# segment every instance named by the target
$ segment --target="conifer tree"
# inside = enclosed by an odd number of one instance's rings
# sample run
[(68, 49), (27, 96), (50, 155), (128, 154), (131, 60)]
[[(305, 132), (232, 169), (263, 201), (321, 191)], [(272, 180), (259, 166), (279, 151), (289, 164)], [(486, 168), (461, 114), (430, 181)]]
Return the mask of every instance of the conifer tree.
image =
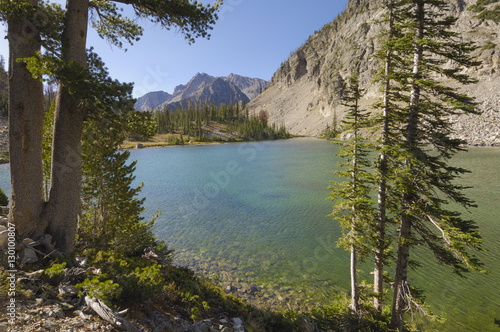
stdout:
[(156, 241), (151, 229), (154, 219), (150, 222), (143, 222), (144, 218), (141, 214), (144, 210), (143, 206), (144, 198), (137, 198), (143, 184), (135, 187), (133, 185), (136, 162), (128, 162), (129, 151), (120, 151), (120, 145), (127, 135), (129, 123), (120, 118), (128, 118), (124, 115), (109, 113), (104, 116), (89, 118), (85, 124), (85, 135), (83, 141), (83, 172), (84, 178), (81, 197), (82, 207), (82, 213), (78, 231), (80, 249), (109, 250), (126, 255), (140, 254), (145, 247), (156, 245)]
[[(474, 203), (463, 192), (464, 187), (456, 183), (456, 179), (468, 171), (450, 164), (450, 157), (463, 149), (463, 141), (452, 138), (451, 125), (447, 118), (451, 115), (476, 112), (474, 100), (451, 87), (451, 83), (467, 84), (473, 81), (461, 71), (466, 67), (476, 65), (469, 55), (474, 48), (471, 44), (461, 41), (458, 35), (450, 30), (457, 19), (446, 15), (447, 2), (439, 0), (405, 0), (394, 3), (394, 20), (396, 34), (392, 40), (394, 53), (392, 71), (393, 99), (397, 107), (393, 110), (395, 139), (399, 142), (393, 156), (397, 174), (392, 174), (390, 179), (395, 190), (389, 194), (400, 200), (399, 206), (391, 211), (399, 223), (391, 323), (391, 329), (403, 331), (404, 311), (415, 303), (411, 295), (412, 288), (408, 283), (408, 269), (410, 265), (410, 248), (415, 245), (426, 245), (441, 264), (451, 266), (458, 275), (472, 270), (481, 271), (481, 264), (469, 249), (481, 250), (481, 239), (474, 221), (463, 219), (460, 213), (449, 208), (448, 203), (455, 202), (466, 208), (474, 207)], [(444, 67), (445, 62), (454, 65)]]
[(343, 123), (343, 130), (349, 133), (353, 136), (345, 142), (339, 143), (341, 147), (337, 155), (345, 161), (338, 165), (346, 169), (334, 172), (345, 180), (341, 182), (334, 182), (330, 196), (334, 203), (332, 217), (340, 223), (343, 230), (339, 245), (350, 251), (351, 304), (352, 311), (358, 312), (360, 308), (360, 294), (357, 275), (357, 268), (358, 260), (364, 258), (370, 251), (371, 235), (375, 216), (374, 205), (370, 195), (373, 185), (373, 178), (369, 171), (371, 164), (369, 160), (370, 144), (360, 133), (361, 129), (366, 127), (367, 115), (358, 104), (363, 92), (359, 86), (358, 77), (356, 73), (350, 78), (350, 83), (343, 98), (343, 105), (347, 106), (348, 110)]
[(390, 240), (386, 230), (388, 224), (390, 220), (388, 213), (390, 202), (389, 188), (391, 171), (396, 168), (394, 161), (391, 157), (400, 142), (394, 134), (395, 114), (398, 108), (395, 102), (397, 92), (394, 89), (393, 81), (394, 77), (396, 59), (395, 49), (395, 42), (398, 28), (394, 24), (394, 6), (395, 0), (388, 0), (384, 2), (387, 12), (383, 21), (387, 26), (387, 30), (381, 32), (382, 46), (376, 53), (375, 57), (380, 59), (383, 65), (382, 69), (382, 73), (375, 77), (375, 81), (381, 83), (383, 96), (382, 101), (376, 104), (375, 108), (381, 110), (380, 125), (380, 135), (377, 141), (378, 162), (376, 166), (376, 180), (378, 185), (377, 192), (377, 213), (376, 236), (374, 240), (374, 308), (380, 312), (382, 310), (384, 290), (384, 268), (388, 261), (388, 253)]

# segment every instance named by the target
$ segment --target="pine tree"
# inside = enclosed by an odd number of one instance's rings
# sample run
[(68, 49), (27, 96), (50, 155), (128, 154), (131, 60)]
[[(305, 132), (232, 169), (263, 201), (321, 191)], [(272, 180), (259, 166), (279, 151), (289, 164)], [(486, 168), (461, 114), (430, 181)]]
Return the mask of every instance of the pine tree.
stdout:
[(387, 13), (383, 22), (388, 25), (387, 30), (382, 32), (380, 36), (383, 41), (382, 46), (376, 53), (375, 57), (380, 59), (382, 64), (382, 72), (375, 77), (375, 82), (381, 83), (383, 96), (382, 101), (376, 104), (375, 108), (381, 110), (380, 125), (380, 135), (377, 141), (378, 162), (376, 165), (376, 177), (378, 186), (377, 191), (377, 216), (376, 235), (373, 248), (374, 254), (374, 308), (380, 312), (383, 306), (384, 284), (384, 269), (388, 261), (390, 239), (386, 229), (390, 219), (388, 212), (390, 208), (390, 201), (389, 188), (390, 183), (391, 171), (397, 168), (392, 157), (400, 142), (397, 136), (394, 135), (396, 121), (395, 114), (398, 109), (398, 105), (394, 102), (397, 98), (397, 94), (392, 83), (395, 78), (394, 75), (397, 56), (395, 53), (397, 30), (399, 28), (394, 25), (394, 6), (395, 0), (387, 0), (385, 3)]
[[(451, 266), (455, 272), (461, 274), (472, 270), (481, 271), (481, 264), (469, 249), (481, 250), (481, 238), (473, 221), (463, 219), (460, 213), (449, 209), (448, 202), (455, 202), (467, 208), (476, 206), (463, 192), (464, 187), (456, 183), (456, 178), (468, 171), (451, 165), (450, 158), (462, 149), (463, 142), (452, 138), (451, 123), (446, 119), (451, 115), (476, 112), (474, 100), (450, 86), (450, 82), (464, 84), (471, 83), (469, 77), (461, 73), (464, 67), (476, 65), (469, 55), (474, 48), (470, 43), (462, 42), (457, 34), (450, 30), (457, 19), (443, 14), (447, 8), (447, 2), (439, 0), (407, 0), (396, 2), (394, 7), (396, 34), (393, 39), (395, 55), (393, 61), (399, 62), (392, 67), (392, 73), (396, 123), (393, 127), (399, 143), (394, 158), (399, 164), (398, 173), (390, 176), (395, 191), (391, 192), (393, 199), (400, 198), (399, 208), (392, 210), (399, 223), (391, 328), (402, 332), (405, 309), (414, 304), (408, 279), (408, 270), (410, 263), (410, 248), (414, 245), (427, 245), (441, 264)], [(453, 68), (443, 65), (452, 62)]]
[(130, 151), (120, 151), (119, 147), (128, 133), (127, 127), (129, 123), (120, 119), (119, 114), (108, 114), (104, 117), (90, 119), (85, 122), (85, 135), (83, 141), (83, 155), (84, 159), (83, 168), (84, 180), (82, 190), (82, 216), (79, 224), (78, 233), (80, 249), (105, 250), (110, 250), (126, 256), (138, 254), (146, 247), (156, 245), (156, 241), (151, 229), (154, 219), (150, 222), (143, 222), (144, 218), (141, 214), (144, 210), (143, 206), (144, 198), (137, 198), (142, 186), (132, 187), (136, 162), (128, 162)]
[(358, 77), (355, 73), (350, 80), (350, 85), (345, 92), (342, 104), (348, 107), (348, 111), (343, 122), (343, 130), (348, 132), (353, 136), (348, 141), (339, 143), (341, 147), (337, 155), (345, 161), (339, 165), (345, 170), (334, 172), (346, 180), (342, 182), (334, 182), (330, 196), (334, 203), (332, 217), (341, 223), (343, 232), (338, 244), (350, 251), (351, 302), (351, 307), (354, 312), (358, 312), (360, 308), (360, 294), (357, 276), (357, 266), (358, 260), (364, 258), (370, 252), (371, 234), (370, 230), (374, 228), (373, 222), (375, 218), (374, 205), (370, 195), (373, 185), (373, 178), (369, 171), (371, 164), (369, 160), (370, 144), (361, 134), (361, 129), (367, 126), (367, 114), (358, 105), (363, 92), (359, 86)]

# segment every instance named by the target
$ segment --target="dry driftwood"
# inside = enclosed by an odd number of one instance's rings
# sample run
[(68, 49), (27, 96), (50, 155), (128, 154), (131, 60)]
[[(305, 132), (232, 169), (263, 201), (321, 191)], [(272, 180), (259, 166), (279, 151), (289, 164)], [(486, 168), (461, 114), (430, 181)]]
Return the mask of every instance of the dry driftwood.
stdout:
[(103, 319), (119, 329), (124, 331), (135, 332), (141, 331), (132, 324), (132, 323), (121, 317), (120, 313), (116, 312), (111, 309), (99, 299), (95, 299), (85, 295), (85, 301), (87, 305)]
[[(21, 246), (32, 250), (37, 253), (46, 258), (50, 256), (57, 258), (58, 257), (63, 257), (62, 253), (58, 251), (52, 243), (52, 237), (50, 234), (46, 234), (37, 240), (37, 241), (27, 238), (21, 241)], [(39, 246), (43, 245), (48, 252), (47, 254), (35, 248)]]

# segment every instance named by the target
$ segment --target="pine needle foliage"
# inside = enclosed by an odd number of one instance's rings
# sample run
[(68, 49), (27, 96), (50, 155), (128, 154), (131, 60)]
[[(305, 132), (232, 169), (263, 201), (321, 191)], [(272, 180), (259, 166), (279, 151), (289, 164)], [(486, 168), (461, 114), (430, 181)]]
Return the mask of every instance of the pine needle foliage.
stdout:
[(155, 216), (150, 222), (145, 222), (142, 214), (144, 210), (144, 198), (138, 198), (142, 184), (134, 188), (136, 161), (129, 162), (129, 151), (120, 151), (119, 147), (127, 134), (126, 121), (122, 120), (125, 116), (112, 113), (103, 118), (86, 120), (85, 129), (86, 134), (83, 141), (84, 171), (84, 181), (82, 189), (82, 215), (79, 224), (79, 244), (82, 249), (87, 248), (111, 251), (127, 256), (141, 255), (145, 248), (159, 246), (151, 228), (154, 224)]
[(452, 165), (451, 159), (457, 152), (462, 151), (464, 142), (452, 137), (452, 127), (449, 119), (452, 115), (477, 113), (475, 100), (452, 86), (468, 84), (474, 82), (464, 72), (464, 68), (478, 65), (469, 55), (476, 47), (471, 43), (462, 41), (459, 35), (452, 30), (457, 18), (446, 15), (447, 2), (439, 0), (404, 0), (393, 2), (394, 22), (388, 44), (391, 49), (393, 65), (390, 72), (392, 105), (391, 116), (393, 127), (392, 165), (397, 172), (391, 175), (392, 191), (390, 195), (400, 199), (400, 203), (392, 208), (392, 212), (399, 223), (393, 308), (391, 327), (401, 331), (404, 311), (413, 304), (405, 289), (409, 289), (408, 280), (408, 270), (410, 266), (410, 247), (417, 245), (426, 245), (441, 264), (451, 266), (453, 271), (461, 275), (469, 271), (482, 271), (482, 264), (470, 250), (481, 250), (481, 238), (474, 222), (463, 218), (460, 213), (450, 208), (450, 201), (466, 208), (473, 208), (475, 203), (464, 194), (464, 186), (458, 184), (459, 177), (469, 171)]
[(330, 197), (333, 201), (333, 210), (331, 217), (340, 223), (342, 230), (342, 236), (337, 244), (349, 251), (351, 255), (351, 307), (356, 313), (360, 308), (359, 301), (360, 297), (357, 276), (357, 261), (365, 258), (371, 252), (371, 248), (375, 217), (375, 208), (371, 195), (374, 183), (374, 179), (370, 171), (372, 165), (370, 156), (371, 144), (360, 132), (367, 126), (368, 118), (367, 112), (358, 105), (363, 92), (359, 85), (358, 77), (355, 73), (350, 79), (350, 84), (346, 90), (343, 99), (343, 104), (348, 110), (342, 124), (343, 131), (348, 132), (351, 137), (343, 142), (333, 142), (341, 146), (337, 154), (343, 161), (337, 165), (341, 168), (334, 173), (345, 180), (338, 182), (332, 182)]

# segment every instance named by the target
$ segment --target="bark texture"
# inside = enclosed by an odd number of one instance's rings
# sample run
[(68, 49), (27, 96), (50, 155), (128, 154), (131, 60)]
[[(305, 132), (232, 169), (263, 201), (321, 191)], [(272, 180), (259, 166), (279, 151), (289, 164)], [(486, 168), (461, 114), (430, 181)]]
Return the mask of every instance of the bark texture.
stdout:
[[(40, 222), (40, 216), (44, 205), (43, 193), (42, 158), (42, 129), (44, 105), (43, 100), (43, 86), (40, 80), (34, 79), (24, 63), (16, 61), (20, 58), (32, 57), (40, 48), (38, 29), (29, 19), (29, 14), (19, 14), (8, 20), (9, 62), (9, 144), (12, 193), (10, 215), (10, 222), (14, 223), (19, 234), (24, 237), (38, 237), (44, 234), (46, 224)], [(34, 6), (38, 5), (38, 0), (27, 1)]]
[[(85, 114), (83, 103), (77, 96), (71, 93), (71, 82), (62, 81), (59, 86), (56, 102), (56, 106), (52, 154), (51, 188), (48, 205), (44, 218), (49, 221), (48, 231), (53, 237), (58, 249), (69, 254), (74, 248), (78, 217), (80, 210), (80, 196), (82, 176), (82, 158), (81, 139)], [(83, 68), (87, 68), (86, 44), (88, 17), (88, 0), (68, 0), (64, 25), (65, 27), (62, 38), (62, 57), (66, 62), (79, 65)]]

